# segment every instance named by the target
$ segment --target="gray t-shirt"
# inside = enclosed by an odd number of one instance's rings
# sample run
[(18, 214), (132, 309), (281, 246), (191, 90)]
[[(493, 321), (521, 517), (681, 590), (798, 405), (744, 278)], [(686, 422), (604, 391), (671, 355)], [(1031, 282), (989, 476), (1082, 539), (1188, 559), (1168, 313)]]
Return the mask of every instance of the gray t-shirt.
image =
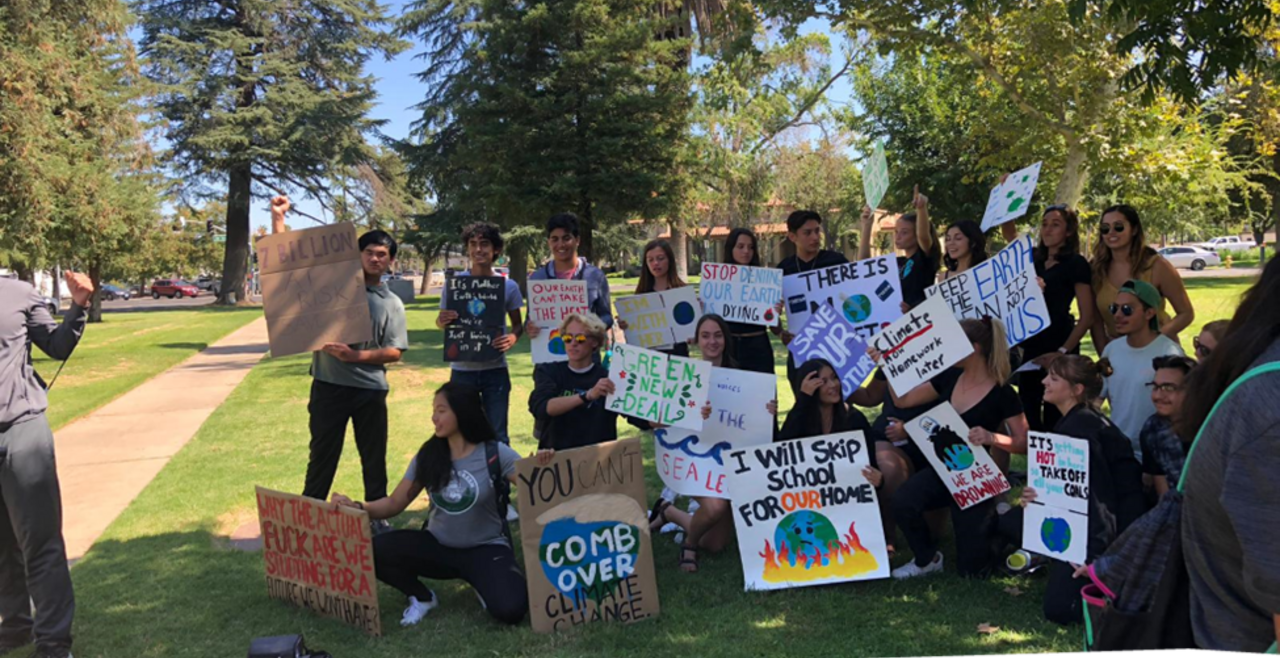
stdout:
[[(453, 474), (449, 484), (442, 491), (427, 491), (431, 505), (428, 515), (430, 531), (441, 544), (454, 548), (467, 548), (483, 545), (508, 543), (502, 531), (503, 519), (498, 515), (496, 499), (485, 458), (484, 445), (478, 445), (469, 455), (453, 462)], [(506, 444), (497, 442), (499, 463), (504, 478), (510, 477), (520, 456)], [(416, 456), (406, 471), (405, 478), (413, 480), (417, 469)]]
[[(349, 346), (357, 350), (373, 350), (387, 348), (408, 349), (407, 324), (403, 302), (391, 292), (386, 283), (366, 287), (373, 329), (372, 340)], [(311, 372), (314, 378), (327, 383), (364, 389), (389, 390), (385, 374), (387, 369), (381, 365), (345, 363), (319, 350), (313, 353)]]
[(1110, 359), (1115, 374), (1105, 380), (1103, 397), (1110, 400), (1112, 421), (1130, 441), (1136, 458), (1142, 461), (1142, 451), (1140, 439), (1141, 430), (1146, 421), (1155, 411), (1151, 396), (1151, 390), (1147, 385), (1154, 377), (1153, 358), (1167, 355), (1184, 355), (1183, 349), (1175, 342), (1162, 334), (1144, 348), (1134, 349), (1123, 337), (1109, 342), (1101, 356)]
[[(1262, 653), (1275, 639), (1273, 616), (1280, 613), (1280, 486), (1276, 486), (1280, 465), (1280, 374), (1272, 373), (1252, 378), (1227, 396), (1204, 430), (1184, 468), (1186, 482), (1182, 518), (1182, 541), (1191, 584), (1191, 616), (1196, 645), (1203, 649)], [(1280, 361), (1280, 341), (1275, 341), (1252, 365)]]
[[(452, 369), (458, 371), (478, 371), (504, 368), (508, 365), (503, 354), (497, 360), (482, 362), (476, 362), (456, 361), (451, 364)], [(509, 312), (522, 310), (524, 302), (523, 297), (518, 284), (508, 277), (505, 282), (505, 310)], [(446, 295), (442, 294), (440, 300), (440, 310), (446, 310)], [(462, 271), (453, 276), (470, 276), (470, 271)], [(508, 333), (508, 325), (504, 321), (504, 334)]]

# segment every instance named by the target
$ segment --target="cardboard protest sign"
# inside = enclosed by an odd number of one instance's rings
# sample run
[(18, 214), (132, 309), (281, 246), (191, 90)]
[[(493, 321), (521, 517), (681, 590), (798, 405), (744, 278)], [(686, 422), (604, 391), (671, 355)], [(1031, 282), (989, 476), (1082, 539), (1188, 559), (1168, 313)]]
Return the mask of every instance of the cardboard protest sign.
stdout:
[(877, 142), (875, 150), (861, 173), (867, 205), (873, 209), (877, 208), (887, 191), (889, 182), (887, 161), (884, 150), (883, 142)]
[(617, 312), (616, 318), (628, 323), (624, 333), (627, 343), (644, 348), (662, 348), (686, 341), (694, 336), (696, 322), (701, 315), (697, 294), (692, 285), (674, 289), (620, 298), (615, 301)]
[(871, 345), (881, 352), (884, 372), (890, 384), (899, 395), (903, 395), (961, 360), (973, 352), (972, 345), (966, 337), (958, 322), (941, 299), (929, 298), (911, 310), (872, 339)]
[(832, 365), (840, 379), (846, 396), (851, 395), (876, 367), (866, 353), (867, 345), (858, 337), (855, 327), (829, 304), (823, 304), (816, 313), (811, 314), (808, 321), (796, 334), (788, 346), (797, 367), (811, 359), (823, 359)]
[(733, 495), (733, 508), (746, 590), (769, 590), (889, 577), (889, 564), (876, 491), (860, 472), (869, 462), (867, 441), (862, 432), (858, 431), (772, 444), (731, 452), (729, 485)]
[(973, 447), (968, 440), (969, 428), (949, 402), (944, 402), (906, 424), (907, 432), (951, 493), (957, 506), (963, 509), (1011, 490), (1010, 484), (985, 449)]
[(1089, 490), (1089, 441), (1050, 433), (1030, 432), (1028, 440), (1028, 485), (1037, 492), (1037, 501), (1043, 504), (1087, 514)]
[(517, 462), (517, 500), (533, 630), (544, 633), (564, 630), (599, 621), (633, 622), (656, 616), (660, 612), (648, 525), (642, 449), (638, 438), (556, 452), (548, 465), (540, 466), (534, 456)]
[(585, 280), (532, 280), (528, 282), (529, 309), (528, 320), (541, 328), (538, 336), (530, 339), (533, 364), (568, 360), (563, 339), (560, 335), (559, 328), (564, 318), (575, 313), (585, 313), (589, 311), (589, 300)]
[(1026, 550), (1054, 559), (1084, 565), (1087, 561), (1088, 527), (1088, 515), (1061, 508), (1044, 505), (1034, 500), (1023, 509), (1023, 542), (1022, 547)]
[(749, 446), (771, 442), (775, 418), (767, 411), (767, 404), (776, 397), (776, 376), (725, 368), (713, 368), (708, 399), (712, 407), (712, 413), (699, 432), (674, 428), (654, 429), (655, 464), (662, 481), (679, 495), (730, 498), (725, 481), (727, 470), (726, 458), (729, 452)]
[(992, 228), (1025, 215), (1037, 185), (1042, 163), (1038, 162), (1012, 174), (1005, 180), (991, 191), (986, 209), (980, 226), (984, 232)]
[(712, 367), (709, 362), (676, 356), (619, 343), (614, 345), (608, 374), (615, 384), (615, 392), (606, 398), (607, 409), (618, 413), (675, 427), (696, 430), (703, 429), (701, 410), (709, 394)]
[(901, 317), (901, 283), (895, 256), (889, 255), (786, 276), (783, 280), (783, 292), (789, 327), (803, 327), (811, 314), (816, 312), (823, 304), (830, 304), (844, 315), (864, 341), (879, 332), (884, 325)]
[(957, 319), (990, 317), (1000, 319), (1005, 326), (1008, 346), (1012, 347), (1048, 328), (1050, 321), (1043, 291), (1038, 283), (1033, 262), (1034, 244), (1029, 236), (1022, 236), (987, 260), (926, 290), (928, 298), (940, 297), (945, 299)]
[(381, 629), (369, 517), (366, 512), (314, 499), (256, 487), (256, 496), (263, 547), (268, 596), (311, 610), (322, 616), (336, 619), (376, 636), (381, 634)]
[(350, 222), (264, 236), (256, 242), (265, 315), (268, 327), (270, 350), (274, 358), (316, 350), (327, 343), (358, 344), (372, 339), (373, 331), (355, 227)]
[(775, 307), (782, 298), (782, 271), (774, 268), (751, 267), (733, 264), (703, 263), (699, 291), (705, 313), (721, 315), (726, 321), (765, 326), (778, 326), (780, 318)]
[(499, 276), (452, 276), (447, 279), (444, 293), (446, 297), (445, 307), (458, 313), (457, 319), (445, 327), (444, 344), (444, 360), (448, 362), (462, 361), (471, 362), (492, 361), (501, 358), (502, 353), (492, 346), (492, 340), (504, 334), (506, 319), (506, 278)]

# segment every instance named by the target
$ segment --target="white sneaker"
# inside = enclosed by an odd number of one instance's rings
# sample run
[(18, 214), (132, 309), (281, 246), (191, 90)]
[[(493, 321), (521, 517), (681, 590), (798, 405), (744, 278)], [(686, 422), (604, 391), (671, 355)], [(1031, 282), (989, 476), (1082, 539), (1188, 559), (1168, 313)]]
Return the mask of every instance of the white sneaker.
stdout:
[(902, 580), (926, 575), (937, 572), (943, 571), (943, 557), (941, 553), (937, 553), (932, 562), (923, 567), (918, 566), (914, 560), (913, 560), (902, 566), (892, 570), (891, 575), (894, 579)]
[(687, 512), (692, 515), (700, 508), (700, 503), (696, 499), (690, 498), (687, 508)]
[(409, 605), (404, 611), (401, 622), (401, 626), (408, 626), (415, 625), (419, 622), (433, 609), (439, 605), (437, 596), (432, 592), (430, 601), (424, 602), (420, 602), (414, 597), (409, 597)]
[(660, 495), (661, 498), (667, 501), (674, 503), (676, 499), (677, 495), (670, 487), (665, 487), (665, 485)]
[(506, 520), (510, 523), (519, 523), (519, 514), (515, 506), (512, 505), (508, 507), (508, 511), (506, 516)]
[(669, 522), (660, 528), (660, 534), (667, 534), (679, 531), (682, 528), (674, 522)]
[(679, 532), (674, 535), (673, 540), (676, 545), (682, 546), (684, 538), (684, 532)]

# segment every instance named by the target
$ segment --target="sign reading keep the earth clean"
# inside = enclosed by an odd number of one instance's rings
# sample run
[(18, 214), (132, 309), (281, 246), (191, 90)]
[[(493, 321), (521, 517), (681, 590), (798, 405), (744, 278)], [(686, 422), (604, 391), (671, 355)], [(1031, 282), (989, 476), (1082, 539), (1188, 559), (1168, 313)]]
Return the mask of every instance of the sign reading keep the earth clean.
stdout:
[(615, 392), (606, 397), (606, 408), (614, 412), (670, 426), (699, 430), (704, 426), (700, 410), (708, 398), (712, 365), (706, 361), (674, 356), (621, 343), (614, 345), (608, 374), (615, 384)]

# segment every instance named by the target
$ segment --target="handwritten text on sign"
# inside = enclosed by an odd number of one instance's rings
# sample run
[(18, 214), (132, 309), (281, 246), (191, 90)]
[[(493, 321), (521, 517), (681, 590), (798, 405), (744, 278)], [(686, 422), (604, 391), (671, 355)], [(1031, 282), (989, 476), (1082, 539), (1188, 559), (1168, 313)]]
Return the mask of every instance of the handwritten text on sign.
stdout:
[(866, 344), (858, 337), (854, 328), (843, 315), (825, 303), (817, 312), (810, 315), (809, 320), (799, 331), (788, 346), (789, 351), (794, 355), (797, 366), (813, 359), (823, 359), (832, 365), (840, 379), (846, 396), (857, 390), (874, 368), (874, 364), (866, 353)]
[(313, 499), (257, 487), (256, 492), (269, 596), (312, 610), (323, 616), (334, 618), (374, 635), (381, 634), (369, 518), (365, 512)]
[(685, 341), (693, 337), (697, 319), (702, 315), (696, 292), (691, 285), (665, 291), (620, 298), (615, 301), (618, 319), (626, 322), (625, 337), (629, 344), (649, 348), (661, 348)]
[(897, 393), (903, 395), (969, 355), (974, 350), (959, 324), (942, 299), (930, 298), (908, 312), (872, 339), (872, 346), (881, 352), (885, 375)]
[(1043, 291), (1038, 284), (1033, 263), (1033, 243), (1030, 237), (1022, 236), (987, 260), (926, 290), (926, 296), (944, 298), (957, 319), (980, 319), (986, 316), (999, 319), (1005, 324), (1008, 345), (1012, 347), (1049, 328), (1049, 317)]
[(703, 425), (700, 409), (707, 400), (712, 366), (709, 362), (674, 356), (625, 344), (615, 344), (608, 374), (615, 384), (615, 392), (606, 398), (607, 409), (614, 412), (675, 427), (700, 430)]
[(458, 312), (458, 318), (445, 328), (444, 345), (444, 361), (494, 361), (502, 356), (492, 345), (492, 339), (503, 335), (506, 318), (506, 278), (499, 276), (454, 276), (449, 278), (446, 287), (446, 308)]
[(880, 331), (881, 327), (901, 316), (901, 283), (895, 256), (884, 256), (786, 276), (782, 282), (789, 327), (802, 327), (823, 304), (830, 304), (845, 316), (856, 329), (864, 341)]
[(568, 360), (564, 340), (558, 331), (563, 319), (569, 315), (589, 312), (589, 300), (585, 281), (578, 280), (532, 280), (528, 282), (529, 300), (529, 320), (541, 329), (536, 337), (530, 338), (532, 361), (537, 364)]
[(679, 495), (730, 498), (725, 482), (727, 454), (733, 450), (772, 441), (774, 418), (768, 411), (768, 403), (775, 398), (776, 376), (718, 367), (712, 370), (709, 402), (713, 410), (699, 433), (674, 427), (654, 430), (655, 463), (662, 481)]
[(532, 457), (517, 462), (518, 506), (533, 629), (538, 632), (558, 631), (600, 621), (632, 622), (658, 615), (659, 605), (647, 518), (643, 459), (638, 438), (559, 452), (544, 466)]
[(778, 326), (779, 318), (776, 306), (782, 297), (782, 271), (774, 268), (751, 267), (733, 264), (703, 263), (699, 292), (706, 313), (720, 315), (727, 321), (766, 326)]
[(889, 564), (876, 492), (861, 472), (869, 462), (867, 441), (861, 431), (805, 439), (788, 441), (736, 451), (730, 454), (730, 488), (733, 493), (734, 514), (746, 590), (786, 588), (887, 577)]
[(1009, 491), (1011, 486), (984, 448), (972, 446), (968, 440), (969, 428), (949, 402), (944, 402), (906, 424), (907, 432), (951, 493), (954, 501), (961, 510)]
[(1037, 493), (1037, 500), (1044, 504), (1083, 513), (1088, 513), (1089, 479), (1089, 441), (1050, 433), (1030, 432), (1028, 440), (1028, 483)]

